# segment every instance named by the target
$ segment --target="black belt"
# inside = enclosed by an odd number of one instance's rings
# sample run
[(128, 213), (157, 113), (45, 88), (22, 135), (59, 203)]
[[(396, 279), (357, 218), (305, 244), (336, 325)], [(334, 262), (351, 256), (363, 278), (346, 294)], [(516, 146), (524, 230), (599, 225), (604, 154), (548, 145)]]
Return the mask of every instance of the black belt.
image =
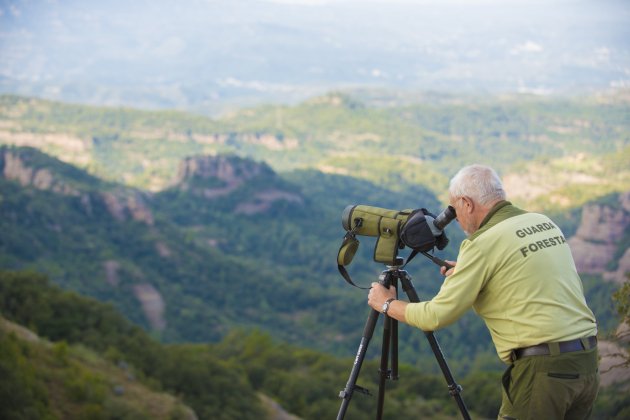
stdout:
[[(597, 345), (597, 340), (596, 336), (591, 336), (586, 339), (588, 343), (588, 347), (584, 347), (582, 339), (577, 339), (558, 343), (560, 353), (564, 353), (592, 349)], [(523, 357), (532, 356), (547, 355), (551, 354), (549, 344), (544, 343), (533, 346), (516, 349), (512, 351), (512, 357), (513, 361), (517, 360)]]

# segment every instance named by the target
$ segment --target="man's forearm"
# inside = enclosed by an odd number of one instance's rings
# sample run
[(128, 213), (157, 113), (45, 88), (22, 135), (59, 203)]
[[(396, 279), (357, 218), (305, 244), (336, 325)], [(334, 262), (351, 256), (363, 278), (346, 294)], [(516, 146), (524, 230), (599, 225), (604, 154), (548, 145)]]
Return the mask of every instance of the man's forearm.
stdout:
[(406, 322), (405, 312), (408, 302), (400, 300), (395, 300), (390, 303), (387, 313), (388, 316), (401, 322)]

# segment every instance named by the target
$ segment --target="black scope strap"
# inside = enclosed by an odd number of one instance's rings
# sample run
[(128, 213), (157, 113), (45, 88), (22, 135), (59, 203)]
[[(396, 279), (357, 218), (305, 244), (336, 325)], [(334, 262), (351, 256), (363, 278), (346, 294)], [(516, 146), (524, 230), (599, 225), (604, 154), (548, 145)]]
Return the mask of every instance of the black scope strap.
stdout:
[(360, 289), (367, 290), (371, 289), (371, 287), (362, 287), (355, 284), (352, 280), (349, 274), (345, 268), (344, 266), (338, 264), (338, 269), (340, 273), (349, 284)]

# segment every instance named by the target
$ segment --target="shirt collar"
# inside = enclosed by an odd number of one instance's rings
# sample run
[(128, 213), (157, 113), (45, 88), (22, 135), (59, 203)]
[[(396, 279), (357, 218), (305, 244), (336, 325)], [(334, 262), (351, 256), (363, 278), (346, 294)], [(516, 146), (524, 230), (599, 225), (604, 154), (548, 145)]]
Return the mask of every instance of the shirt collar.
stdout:
[(508, 205), (511, 205), (511, 202), (505, 200), (501, 200), (495, 204), (484, 218), (481, 223), (479, 227), (480, 228), (487, 224), (490, 219), (494, 216), (494, 214), (502, 208)]

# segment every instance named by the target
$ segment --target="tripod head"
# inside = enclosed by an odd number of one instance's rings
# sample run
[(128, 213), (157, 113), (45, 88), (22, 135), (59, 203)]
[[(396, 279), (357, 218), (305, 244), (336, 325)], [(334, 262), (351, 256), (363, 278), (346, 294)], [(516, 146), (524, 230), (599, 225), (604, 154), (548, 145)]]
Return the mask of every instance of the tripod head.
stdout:
[(386, 271), (397, 271), (401, 269), (404, 265), (404, 259), (401, 257), (396, 257), (393, 265), (386, 265), (387, 269)]
[(404, 260), (398, 256), (396, 259), (396, 265), (387, 265), (386, 268), (388, 268), (380, 273), (379, 278), (379, 283), (388, 289), (392, 284), (396, 285), (394, 280), (399, 278), (399, 274), (403, 265)]

